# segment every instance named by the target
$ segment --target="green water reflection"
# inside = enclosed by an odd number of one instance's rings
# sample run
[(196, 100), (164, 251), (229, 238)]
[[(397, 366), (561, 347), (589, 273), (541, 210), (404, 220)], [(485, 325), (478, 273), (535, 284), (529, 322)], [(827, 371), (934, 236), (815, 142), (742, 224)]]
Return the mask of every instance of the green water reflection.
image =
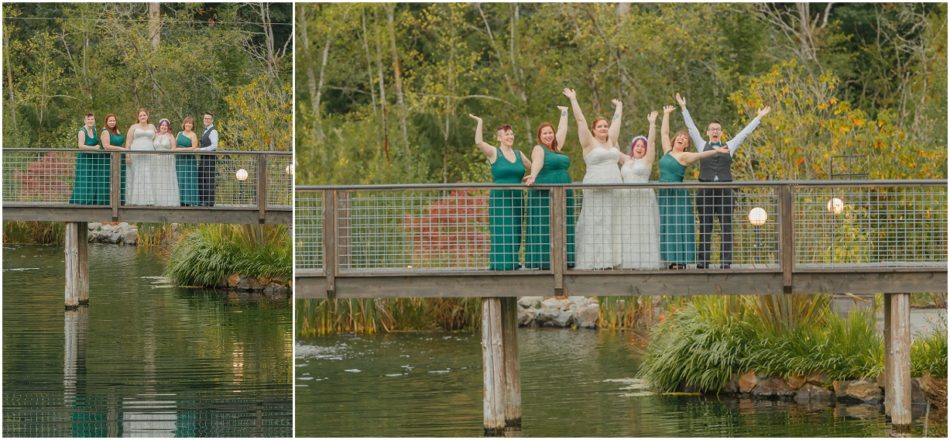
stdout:
[(292, 436), (292, 407), (291, 400), (292, 316), (289, 300), (254, 297), (231, 297), (211, 290), (175, 288), (160, 276), (164, 265), (161, 260), (123, 246), (89, 245), (90, 306), (63, 312), (63, 251), (60, 247), (5, 246), (3, 252), (3, 436), (180, 436), (248, 437), (246, 436)]
[[(788, 402), (690, 396), (660, 396), (645, 392), (641, 382), (634, 380), (637, 359), (625, 336), (606, 332), (541, 329), (519, 329), (523, 411), (523, 428), (519, 436), (572, 437), (708, 436), (715, 437), (752, 436), (781, 436), (802, 437), (821, 436), (850, 437), (887, 436), (889, 429), (879, 407), (855, 406), (802, 406)], [(482, 382), (480, 340), (477, 334), (436, 332), (362, 336), (309, 337), (296, 343), (296, 427), (298, 436), (482, 436)], [(938, 436), (946, 433), (945, 421), (943, 427), (928, 426), (928, 436)], [(913, 428), (916, 435), (922, 435), (922, 419), (917, 419)]]

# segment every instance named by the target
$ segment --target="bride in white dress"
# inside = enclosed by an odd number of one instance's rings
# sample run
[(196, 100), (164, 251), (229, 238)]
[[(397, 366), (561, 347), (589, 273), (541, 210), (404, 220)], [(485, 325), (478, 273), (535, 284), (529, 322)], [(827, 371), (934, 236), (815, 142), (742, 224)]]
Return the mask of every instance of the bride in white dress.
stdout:
[[(576, 228), (576, 269), (609, 269), (617, 267), (621, 264), (621, 249), (619, 235), (622, 230), (622, 219), (619, 207), (619, 191), (612, 189), (584, 189), (583, 194), (583, 201)], [(564, 94), (570, 99), (574, 115), (578, 126), (579, 138), (587, 168), (583, 183), (619, 184), (623, 182), (618, 164), (626, 158), (618, 149), (618, 141), (622, 111), (622, 103), (614, 98), (615, 111), (611, 123), (601, 117), (594, 120), (592, 132), (589, 128), (578, 103), (574, 89), (565, 89)]]
[[(128, 154), (127, 158), (128, 162), (127, 176), (126, 205), (157, 206), (179, 206), (179, 196), (174, 156), (170, 155), (138, 154)], [(170, 123), (163, 119), (161, 123), (163, 134), (156, 136), (156, 128), (148, 122), (148, 114), (143, 108), (138, 111), (138, 123), (130, 127), (127, 137), (130, 143), (129, 150), (136, 151), (170, 150), (173, 143), (170, 133)]]
[[(653, 190), (649, 188), (621, 190), (619, 204), (622, 219), (626, 219), (620, 234), (622, 260), (621, 267), (627, 269), (658, 269), (662, 267), (659, 250), (659, 214), (656, 196)], [(648, 139), (638, 135), (631, 143), (630, 159), (625, 162), (620, 170), (624, 183), (644, 183), (649, 181), (655, 154), (655, 123), (658, 113), (654, 111), (648, 115), (649, 126)]]

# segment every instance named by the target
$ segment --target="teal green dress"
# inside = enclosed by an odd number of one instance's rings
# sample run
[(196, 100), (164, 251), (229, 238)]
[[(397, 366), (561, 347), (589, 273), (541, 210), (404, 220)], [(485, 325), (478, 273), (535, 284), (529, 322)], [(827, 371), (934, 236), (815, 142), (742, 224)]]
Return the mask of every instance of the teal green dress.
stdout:
[[(490, 258), (490, 270), (515, 270), (519, 268), (519, 264), (522, 239), (523, 191), (519, 189), (494, 189), (490, 191), (489, 202)], [(514, 162), (509, 162), (500, 149), (496, 147), (496, 159), (491, 168), (494, 184), (521, 184), (525, 173), (525, 169), (520, 152), (514, 150), (515, 158)]]
[[(182, 206), (195, 206), (199, 204), (198, 191), (198, 182), (197, 159), (195, 155), (189, 154), (178, 154), (175, 159), (176, 163), (176, 172), (180, 195), (180, 202)], [(188, 148), (192, 147), (192, 143), (190, 139), (181, 132), (179, 132), (176, 139), (177, 146), (180, 148)]]
[[(94, 205), (109, 205), (109, 153), (87, 152), (83, 151), (76, 155), (76, 166), (73, 189), (69, 200), (69, 204)], [(84, 135), (84, 146), (100, 146), (100, 139), (94, 135), (98, 131), (93, 127), (92, 135), (82, 127), (81, 131)]]
[[(550, 270), (550, 191), (546, 189), (533, 189), (528, 192), (527, 203), (528, 210), (527, 221), (527, 232), (525, 240), (525, 267)], [(542, 146), (544, 150), (543, 168), (536, 177), (535, 184), (570, 184), (571, 180), (568, 170), (570, 165), (570, 158), (564, 154), (556, 152)], [(567, 263), (568, 267), (573, 267), (575, 262), (575, 223), (573, 190), (567, 189), (566, 194), (566, 241)]]
[[(125, 154), (120, 154), (120, 203), (125, 204), (126, 182), (126, 161)], [(110, 131), (104, 129), (103, 133), (108, 133), (110, 140), (110, 145), (115, 146), (123, 146), (125, 143), (126, 135), (113, 133)], [(111, 169), (111, 161), (112, 155), (110, 152), (108, 159), (108, 165)], [(109, 170), (108, 178), (107, 181), (111, 183), (111, 170)]]
[[(660, 249), (662, 258), (668, 263), (673, 263), (686, 265), (694, 262), (696, 252), (695, 229), (692, 200), (688, 190), (679, 188), (658, 189), (658, 200), (660, 219)], [(682, 182), (686, 168), (667, 152), (659, 161), (659, 182)]]

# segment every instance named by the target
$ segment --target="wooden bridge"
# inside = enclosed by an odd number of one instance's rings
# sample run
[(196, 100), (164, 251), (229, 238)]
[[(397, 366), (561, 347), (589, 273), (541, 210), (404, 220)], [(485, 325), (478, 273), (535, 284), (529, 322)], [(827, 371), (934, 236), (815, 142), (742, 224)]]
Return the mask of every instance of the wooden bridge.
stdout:
[[(295, 193), (295, 290), (297, 298), (482, 297), (485, 433), (498, 434), (521, 423), (516, 332), (517, 297), (547, 295), (620, 296), (639, 295), (704, 295), (737, 294), (774, 295), (836, 293), (885, 294), (886, 410), (895, 426), (905, 427), (910, 425), (910, 292), (947, 292), (947, 182), (943, 180), (911, 180), (903, 181), (794, 181), (707, 183), (652, 183), (621, 185), (510, 186), (485, 184), (473, 185), (296, 186)], [(570, 244), (581, 237), (571, 236), (569, 226), (583, 218), (584, 198), (595, 201), (595, 191), (653, 190), (660, 195), (678, 189), (691, 204), (697, 191), (706, 188), (734, 189), (733, 233), (734, 251), (730, 269), (720, 269), (719, 237), (710, 243), (713, 257), (708, 269), (697, 269), (695, 263), (680, 271), (663, 268), (586, 270), (571, 267)], [(551, 233), (543, 240), (550, 255), (548, 268), (489, 271), (489, 190), (507, 188), (523, 195), (518, 200), (544, 199), (548, 210), (532, 211), (525, 204), (524, 218), (517, 220), (526, 228), (541, 213)]]
[[(76, 149), (31, 149), (3, 149), (3, 220), (65, 222), (66, 308), (71, 309), (88, 302), (87, 223), (93, 222), (272, 224), (292, 225), (292, 189), (293, 175), (292, 152), (181, 152), (135, 151), (89, 152)], [(182, 158), (194, 158), (200, 156), (214, 156), (216, 164), (212, 177), (214, 189), (213, 202), (210, 206), (139, 206), (126, 202), (127, 183), (125, 162), (163, 158), (167, 163)], [(176, 167), (176, 175), (147, 190), (156, 194), (184, 196), (185, 202), (196, 205), (197, 189), (185, 196), (185, 190), (178, 188), (178, 183), (191, 179), (185, 186), (197, 183), (196, 168)]]

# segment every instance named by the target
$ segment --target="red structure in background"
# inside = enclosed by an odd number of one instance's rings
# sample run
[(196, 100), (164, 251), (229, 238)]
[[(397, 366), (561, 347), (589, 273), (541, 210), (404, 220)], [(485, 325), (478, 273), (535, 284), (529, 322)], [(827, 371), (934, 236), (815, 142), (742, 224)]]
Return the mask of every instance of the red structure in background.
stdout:
[(75, 154), (45, 153), (40, 159), (28, 164), (25, 169), (14, 172), (14, 179), (18, 186), (16, 189), (19, 193), (18, 199), (26, 201), (33, 200), (52, 200), (65, 202), (69, 199), (72, 188), (75, 169)]
[(412, 243), (412, 255), (411, 260), (414, 266), (423, 267), (436, 265), (440, 262), (452, 262), (454, 266), (462, 262), (471, 261), (467, 266), (487, 264), (487, 258), (489, 248), (488, 221), (488, 197), (483, 191), (473, 190), (455, 190), (426, 207), (421, 215), (406, 214), (403, 219), (403, 225)]

